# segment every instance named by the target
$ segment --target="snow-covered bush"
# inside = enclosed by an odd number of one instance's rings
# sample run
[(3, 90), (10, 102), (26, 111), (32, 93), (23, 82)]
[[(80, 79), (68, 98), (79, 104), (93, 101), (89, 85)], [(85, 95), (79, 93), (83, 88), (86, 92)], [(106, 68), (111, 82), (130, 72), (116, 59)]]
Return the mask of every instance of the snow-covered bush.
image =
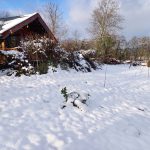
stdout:
[[(92, 61), (90, 59), (89, 54), (94, 53), (96, 53), (92, 50), (90, 50), (85, 53), (82, 49), (82, 51), (78, 51), (68, 52), (57, 43), (53, 43), (53, 41), (49, 38), (45, 36), (41, 37), (37, 36), (28, 36), (30, 37), (26, 37), (22, 42), (21, 40), (20, 48), (23, 52), (13, 51), (4, 51), (3, 53), (7, 55), (7, 61), (10, 67), (11, 64), (11, 68), (16, 70), (18, 72), (17, 75), (23, 74), (27, 75), (31, 73), (31, 72), (34, 73), (45, 74), (48, 72), (49, 66), (53, 66), (51, 67), (56, 68), (60, 67), (63, 70), (75, 69), (77, 71), (87, 72), (91, 72), (92, 70), (97, 68), (96, 64)], [(33, 67), (30, 66), (32, 65)]]
[(33, 62), (33, 61), (37, 62), (38, 61), (45, 61), (43, 60), (47, 59), (48, 55), (47, 57), (47, 53), (52, 47), (52, 41), (46, 37), (44, 36), (45, 37), (33, 36), (28, 36), (30, 37), (26, 37), (22, 42), (21, 40), (21, 46), (24, 52), (27, 54), (28, 60)]
[(49, 38), (45, 36), (41, 36), (35, 35), (34, 36), (30, 36), (25, 38), (21, 43), (21, 46), (24, 52), (25, 52), (30, 63), (34, 66), (35, 72), (38, 72), (40, 74), (44, 74), (48, 72), (49, 65), (50, 66), (54, 66), (55, 63), (54, 59), (57, 59), (56, 54), (54, 57), (54, 52), (55, 43)]
[(91, 72), (93, 68), (95, 70), (97, 68), (95, 63), (88, 58), (84, 57), (83, 54), (82, 55), (80, 51), (75, 51), (74, 53), (73, 51), (74, 60), (73, 64), (73, 68), (77, 70), (77, 71), (90, 72)]
[(17, 76), (21, 76), (21, 74), (28, 75), (33, 74), (34, 72), (34, 70), (30, 63), (28, 61), (26, 56), (24, 52), (21, 52), (13, 50), (7, 51), (1, 50), (0, 53), (4, 55), (6, 58), (5, 64), (5, 68), (9, 68), (10, 69), (8, 73), (6, 74), (10, 75), (15, 74)]
[(81, 50), (79, 51), (83, 56), (88, 58), (95, 57), (96, 57), (96, 50), (92, 49), (88, 49), (90, 50)]
[(82, 55), (80, 51), (68, 52), (63, 49), (63, 52), (61, 53), (60, 62), (59, 64), (62, 69), (64, 70), (68, 70), (70, 68), (75, 69), (77, 71), (87, 72), (91, 72), (93, 68), (94, 70), (98, 68), (97, 67), (96, 63), (95, 63), (88, 58), (86, 58), (86, 57)]
[[(22, 47), (23, 49), (27, 54), (29, 61), (37, 64), (35, 66), (38, 68), (40, 62), (42, 62), (42, 67), (44, 61), (45, 65), (47, 65), (56, 67), (56, 68), (60, 66), (61, 69), (65, 70), (69, 70), (69, 68), (76, 69), (74, 70), (86, 72), (91, 72), (92, 69), (96, 69), (96, 65), (87, 57), (84, 56), (80, 51), (68, 52), (57, 43), (57, 45), (53, 43), (53, 41), (45, 36), (44, 37), (40, 37), (36, 36), (38, 37), (32, 37), (26, 38), (26, 40), (22, 42)], [(93, 50), (92, 51), (92, 53), (96, 53)], [(91, 52), (89, 49), (88, 53), (90, 53)]]

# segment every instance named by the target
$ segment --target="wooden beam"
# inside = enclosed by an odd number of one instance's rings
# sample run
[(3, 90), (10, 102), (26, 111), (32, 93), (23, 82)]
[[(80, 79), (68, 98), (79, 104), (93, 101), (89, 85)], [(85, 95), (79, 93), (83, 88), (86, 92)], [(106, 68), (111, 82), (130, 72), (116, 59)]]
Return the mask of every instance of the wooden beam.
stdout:
[(2, 44), (2, 49), (5, 50), (5, 41), (3, 41)]
[(4, 49), (0, 48), (0, 50), (2, 50), (11, 51), (9, 50), (21, 51), (21, 49), (15, 48), (6, 48)]

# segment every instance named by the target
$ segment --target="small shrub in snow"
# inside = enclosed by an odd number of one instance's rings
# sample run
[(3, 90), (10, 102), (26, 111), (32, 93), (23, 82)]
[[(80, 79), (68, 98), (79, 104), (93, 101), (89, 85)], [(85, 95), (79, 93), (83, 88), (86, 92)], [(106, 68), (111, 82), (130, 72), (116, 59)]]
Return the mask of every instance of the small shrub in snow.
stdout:
[(65, 99), (65, 101), (66, 103), (68, 99), (67, 88), (66, 87), (62, 89), (61, 92), (61, 93)]

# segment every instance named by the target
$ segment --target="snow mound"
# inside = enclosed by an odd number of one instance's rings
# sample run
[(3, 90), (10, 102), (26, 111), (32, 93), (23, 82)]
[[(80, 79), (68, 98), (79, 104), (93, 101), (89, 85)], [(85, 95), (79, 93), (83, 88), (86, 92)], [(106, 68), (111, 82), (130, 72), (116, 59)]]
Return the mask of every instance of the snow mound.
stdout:
[(70, 92), (72, 93), (67, 94), (67, 101), (64, 103), (66, 104), (61, 107), (64, 108), (68, 106), (73, 106), (78, 108), (82, 111), (86, 111), (86, 106), (88, 106), (88, 102), (90, 95), (90, 94), (83, 92), (85, 93), (74, 92)]

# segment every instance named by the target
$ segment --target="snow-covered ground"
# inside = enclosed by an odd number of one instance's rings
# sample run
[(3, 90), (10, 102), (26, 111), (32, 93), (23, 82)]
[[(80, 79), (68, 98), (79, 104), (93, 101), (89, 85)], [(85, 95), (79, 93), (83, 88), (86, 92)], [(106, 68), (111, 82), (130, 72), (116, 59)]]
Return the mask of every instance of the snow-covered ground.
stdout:
[[(91, 73), (78, 73), (74, 71), (68, 72), (59, 70), (55, 73), (50, 72), (46, 75), (26, 77), (25, 76), (19, 77), (21, 78), (4, 76), (1, 72), (0, 77), (0, 150), (150, 150), (150, 79), (147, 74), (147, 68), (143, 67), (131, 68), (127, 65), (119, 65), (117, 66), (107, 66), (107, 77), (106, 86), (104, 89), (105, 66), (103, 70), (94, 71)], [(85, 93), (90, 94), (90, 96), (87, 107), (86, 104), (83, 110), (79, 109), (70, 105), (63, 109), (61, 109), (64, 99), (61, 93), (61, 88), (67, 87), (68, 92), (79, 92), (81, 95)]]

